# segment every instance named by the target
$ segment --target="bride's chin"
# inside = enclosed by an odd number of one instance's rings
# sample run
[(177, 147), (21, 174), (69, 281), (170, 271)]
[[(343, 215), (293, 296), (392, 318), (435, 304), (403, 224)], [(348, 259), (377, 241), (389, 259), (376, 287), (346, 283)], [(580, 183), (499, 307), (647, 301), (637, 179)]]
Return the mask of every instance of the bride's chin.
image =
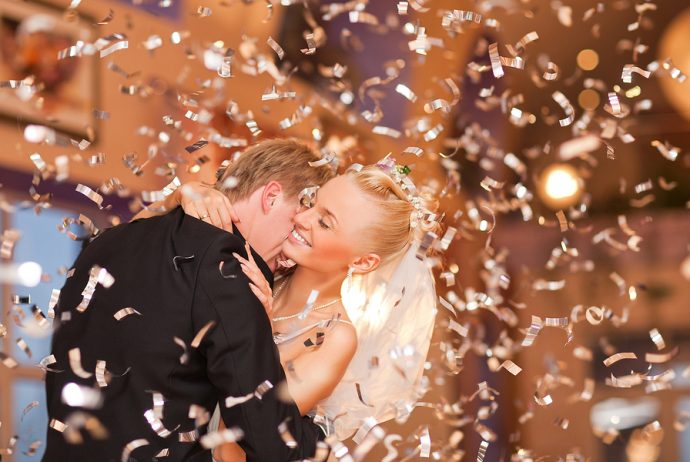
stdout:
[(301, 245), (288, 240), (283, 243), (281, 252), (284, 257), (293, 261), (297, 266), (308, 266), (314, 257), (311, 253), (312, 248), (307, 246)]
[(295, 252), (295, 245), (287, 240), (283, 242), (281, 249), (281, 254), (286, 258), (294, 261), (298, 264), (299, 257), (298, 252)]

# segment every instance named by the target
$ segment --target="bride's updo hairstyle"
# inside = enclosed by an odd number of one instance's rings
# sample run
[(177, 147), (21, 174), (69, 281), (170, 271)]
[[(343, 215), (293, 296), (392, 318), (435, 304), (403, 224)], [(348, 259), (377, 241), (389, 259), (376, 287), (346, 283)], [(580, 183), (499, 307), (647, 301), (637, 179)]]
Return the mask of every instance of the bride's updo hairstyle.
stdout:
[(346, 172), (356, 183), (361, 190), (370, 198), (372, 206), (378, 209), (378, 219), (366, 231), (367, 250), (377, 254), (384, 260), (396, 256), (406, 249), (413, 240), (421, 240), (427, 232), (438, 233), (440, 226), (434, 217), (439, 203), (428, 191), (414, 191), (406, 192), (399, 183), (414, 188), (411, 182), (401, 181), (407, 174), (408, 169), (402, 173), (398, 171), (408, 168), (379, 163)]

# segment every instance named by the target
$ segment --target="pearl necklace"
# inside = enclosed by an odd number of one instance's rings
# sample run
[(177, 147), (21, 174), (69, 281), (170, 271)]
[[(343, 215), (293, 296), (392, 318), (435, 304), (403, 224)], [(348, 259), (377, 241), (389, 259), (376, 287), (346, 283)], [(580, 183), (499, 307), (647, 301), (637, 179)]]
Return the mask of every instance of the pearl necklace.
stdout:
[[(318, 311), (324, 309), (333, 305), (337, 303), (343, 299), (340, 297), (321, 305), (315, 307), (310, 311)], [(273, 322), (282, 321), (292, 319), (297, 317), (303, 314), (304, 311), (290, 315), (276, 317), (271, 319)], [(281, 292), (287, 282), (287, 277), (278, 287), (274, 293), (274, 298), (276, 298)]]

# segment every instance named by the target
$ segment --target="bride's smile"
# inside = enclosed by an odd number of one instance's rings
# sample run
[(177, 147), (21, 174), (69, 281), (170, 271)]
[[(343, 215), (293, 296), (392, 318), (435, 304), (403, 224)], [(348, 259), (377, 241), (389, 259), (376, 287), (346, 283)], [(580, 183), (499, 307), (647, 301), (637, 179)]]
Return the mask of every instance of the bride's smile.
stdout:
[(372, 244), (374, 237), (371, 232), (372, 225), (380, 221), (376, 207), (372, 207), (370, 197), (361, 190), (352, 178), (344, 175), (331, 180), (317, 190), (312, 207), (302, 209), (293, 219), (294, 226), (282, 248), (282, 253), (303, 268), (309, 268), (321, 274), (320, 279), (326, 273), (334, 274), (342, 280), (349, 267), (361, 272), (368, 272), (377, 266), (379, 258), (372, 251)]
[(296, 241), (297, 243), (311, 247), (311, 246), (307, 240), (295, 229), (297, 228), (293, 228), (292, 232), (289, 234), (288, 239), (292, 241)]

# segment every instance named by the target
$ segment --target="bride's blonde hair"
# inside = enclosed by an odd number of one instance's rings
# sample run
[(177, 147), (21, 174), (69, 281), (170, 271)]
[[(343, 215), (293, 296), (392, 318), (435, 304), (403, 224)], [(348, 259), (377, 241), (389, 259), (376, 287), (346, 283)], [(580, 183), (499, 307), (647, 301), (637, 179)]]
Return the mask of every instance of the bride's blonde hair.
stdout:
[[(427, 262), (419, 259), (419, 249), (414, 241), (430, 231), (438, 233), (438, 221), (415, 216), (420, 210), (425, 214), (434, 213), (438, 205), (429, 193), (418, 190), (412, 194), (412, 203), (406, 194), (412, 186), (403, 172), (407, 170), (396, 165), (393, 159), (383, 160), (383, 171), (379, 165), (348, 172), (348, 176), (363, 192), (378, 215), (363, 240), (366, 250), (378, 254), (383, 261), (375, 270), (346, 277), (341, 287), (342, 304), (357, 333), (357, 350), (340, 382), (329, 397), (317, 404), (317, 415), (323, 415), (325, 422), (331, 422), (337, 439), (344, 440), (356, 433), (368, 417), (379, 423), (396, 418), (406, 418), (404, 409), (412, 409), (423, 392), (424, 384), (423, 376), (425, 363), (433, 332), (437, 300), (432, 272)], [(353, 436), (353, 441), (360, 444), (363, 431)], [(377, 367), (371, 368), (371, 357), (378, 357)], [(406, 351), (405, 361), (400, 361), (398, 351)], [(359, 396), (351, 392), (357, 386)], [(401, 188), (400, 179), (407, 188)]]
[[(429, 231), (438, 233), (440, 226), (436, 220), (412, 219), (417, 210), (400, 185), (387, 173), (377, 166), (373, 165), (364, 167), (358, 171), (352, 170), (348, 172), (360, 189), (370, 198), (372, 206), (377, 207), (379, 212), (377, 221), (367, 229), (365, 240), (369, 251), (377, 254), (385, 260), (398, 254), (408, 247), (413, 239), (420, 239)], [(438, 207), (438, 201), (427, 191), (417, 192), (418, 205), (425, 211), (435, 213)]]

